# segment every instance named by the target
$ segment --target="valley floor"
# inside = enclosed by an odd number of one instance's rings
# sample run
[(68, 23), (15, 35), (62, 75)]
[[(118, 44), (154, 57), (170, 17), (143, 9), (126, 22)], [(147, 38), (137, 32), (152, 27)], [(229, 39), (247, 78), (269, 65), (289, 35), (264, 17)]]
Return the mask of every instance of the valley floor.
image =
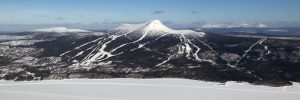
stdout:
[(208, 82), (184, 79), (70, 79), (66, 80), (54, 80), (32, 81), (24, 81), (18, 82), (12, 81), (8, 81), (0, 80), (0, 95), (1, 99), (6, 100), (76, 100), (288, 100), (299, 100), (300, 96), (300, 83), (293, 83), (293, 86), (277, 87), (273, 87), (253, 85), (246, 83), (229, 82), (223, 83)]

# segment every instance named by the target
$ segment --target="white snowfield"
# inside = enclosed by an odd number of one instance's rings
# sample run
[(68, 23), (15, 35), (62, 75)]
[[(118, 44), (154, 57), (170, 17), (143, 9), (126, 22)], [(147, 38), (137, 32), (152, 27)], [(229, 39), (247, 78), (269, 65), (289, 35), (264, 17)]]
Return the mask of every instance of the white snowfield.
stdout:
[(12, 40), (23, 39), (28, 39), (32, 37), (30, 36), (25, 36), (11, 35), (0, 35), (0, 41)]
[(86, 32), (90, 32), (90, 31), (79, 29), (70, 29), (63, 27), (54, 27), (52, 28), (38, 29), (32, 30), (35, 32), (55, 32), (60, 33), (75, 32), (84, 32), (82, 33)]
[(7, 81), (0, 81), (0, 94), (1, 100), (299, 100), (300, 96), (300, 84), (295, 82), (293, 86), (279, 87), (272, 87), (251, 85), (246, 83), (228, 82), (224, 84), (220, 83), (208, 82), (192, 80), (182, 79), (75, 79), (73, 80), (58, 80), (36, 81), (19, 82)]

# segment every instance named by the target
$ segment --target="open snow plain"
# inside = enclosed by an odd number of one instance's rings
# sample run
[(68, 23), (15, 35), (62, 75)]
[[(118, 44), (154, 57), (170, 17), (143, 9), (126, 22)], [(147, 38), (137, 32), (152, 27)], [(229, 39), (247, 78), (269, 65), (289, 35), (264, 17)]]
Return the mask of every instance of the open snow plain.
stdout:
[(20, 82), (8, 81), (0, 81), (0, 94), (1, 100), (299, 100), (300, 96), (300, 83), (294, 83), (293, 86), (279, 87), (272, 87), (255, 85), (251, 85), (247, 83), (228, 82), (224, 83), (220, 83), (200, 81), (183, 79), (75, 79), (69, 80), (55, 80), (33, 81), (24, 81)]

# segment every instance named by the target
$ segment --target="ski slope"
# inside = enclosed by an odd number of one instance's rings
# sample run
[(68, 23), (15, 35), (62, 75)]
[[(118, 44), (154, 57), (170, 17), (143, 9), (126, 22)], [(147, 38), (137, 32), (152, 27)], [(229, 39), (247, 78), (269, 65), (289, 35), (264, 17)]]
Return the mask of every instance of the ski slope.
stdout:
[(137, 100), (299, 100), (300, 96), (300, 84), (295, 82), (293, 86), (279, 87), (272, 87), (252, 85), (246, 83), (228, 82), (224, 84), (222, 83), (207, 82), (201, 81), (182, 79), (74, 79), (72, 80), (58, 80), (36, 81), (19, 82), (7, 81), (0, 81), (0, 94), (1, 100), (69, 100)]

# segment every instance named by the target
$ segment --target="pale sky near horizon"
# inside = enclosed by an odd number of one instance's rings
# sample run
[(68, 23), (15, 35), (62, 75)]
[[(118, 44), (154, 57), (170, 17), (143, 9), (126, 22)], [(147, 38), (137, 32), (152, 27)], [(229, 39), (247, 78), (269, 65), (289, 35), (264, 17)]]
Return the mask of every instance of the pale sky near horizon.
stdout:
[(88, 29), (105, 29), (110, 28), (124, 22), (134, 23), (157, 19), (162, 20), (164, 23), (169, 24), (174, 27), (191, 27), (206, 23), (216, 24), (233, 23), (254, 23), (263, 22), (270, 25), (283, 27), (287, 26), (292, 27), (299, 27), (300, 19), (300, 0), (0, 0), (0, 30), (25, 30), (42, 27), (59, 26), (64, 26)]

